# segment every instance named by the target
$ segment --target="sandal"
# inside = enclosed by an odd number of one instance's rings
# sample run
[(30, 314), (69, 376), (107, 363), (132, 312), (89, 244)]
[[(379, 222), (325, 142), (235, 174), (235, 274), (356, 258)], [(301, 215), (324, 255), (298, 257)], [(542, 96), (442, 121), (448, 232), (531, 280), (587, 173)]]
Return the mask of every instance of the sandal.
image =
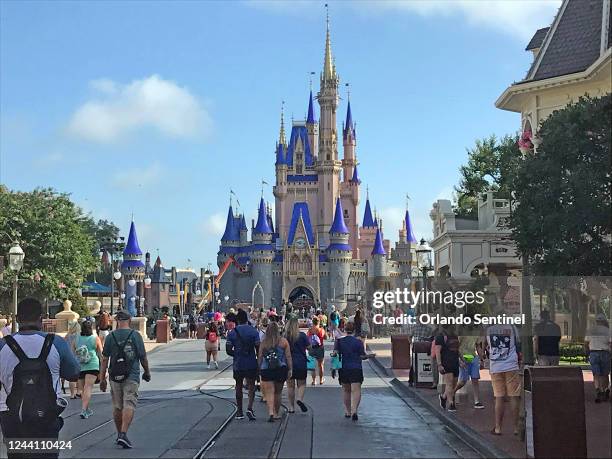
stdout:
[(495, 426), (490, 432), (492, 435), (501, 436), (502, 434), (501, 432), (497, 432), (495, 428)]

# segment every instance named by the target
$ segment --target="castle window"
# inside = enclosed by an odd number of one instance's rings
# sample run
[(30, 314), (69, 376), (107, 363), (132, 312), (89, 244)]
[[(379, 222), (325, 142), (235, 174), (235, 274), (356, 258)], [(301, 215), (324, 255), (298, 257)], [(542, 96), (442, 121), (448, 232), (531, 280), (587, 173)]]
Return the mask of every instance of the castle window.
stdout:
[(349, 217), (348, 210), (349, 209), (344, 209), (344, 218), (348, 218)]
[(327, 160), (330, 160), (331, 159), (329, 154), (327, 154)]
[(330, 181), (329, 183), (328, 181), (327, 186), (328, 191), (330, 191)]

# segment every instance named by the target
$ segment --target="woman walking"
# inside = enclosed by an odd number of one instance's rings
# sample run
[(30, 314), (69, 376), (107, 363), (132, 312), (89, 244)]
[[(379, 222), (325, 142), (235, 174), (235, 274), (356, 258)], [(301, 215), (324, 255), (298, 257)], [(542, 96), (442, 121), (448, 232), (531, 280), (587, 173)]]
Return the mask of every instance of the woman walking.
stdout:
[[(312, 318), (312, 325), (308, 331), (308, 336), (311, 347), (309, 351), (310, 356), (316, 360), (316, 366), (319, 371), (319, 383), (321, 386), (324, 382), (324, 340), (326, 335), (324, 329), (319, 326), (319, 320), (316, 316)], [(312, 372), (312, 385), (316, 385), (316, 370)]]
[(337, 340), (335, 344), (335, 350), (338, 354), (342, 363), (342, 368), (339, 369), (339, 381), (343, 389), (343, 398), (345, 410), (345, 418), (350, 418), (354, 421), (358, 421), (358, 410), (361, 399), (361, 387), (363, 380), (362, 360), (367, 358), (363, 342), (354, 336), (355, 326), (354, 322), (348, 322), (345, 326), (345, 330), (346, 336)]
[(89, 320), (85, 320), (81, 327), (81, 334), (75, 339), (75, 354), (81, 366), (81, 371), (79, 377), (78, 385), (82, 395), (82, 410), (80, 417), (84, 420), (94, 414), (89, 407), (90, 400), (93, 387), (99, 375), (102, 350), (102, 343), (98, 336), (93, 334), (93, 322)]
[(205, 340), (206, 361), (208, 369), (212, 368), (211, 367), (211, 356), (214, 363), (216, 369), (218, 369), (218, 363), (217, 358), (219, 347), (219, 334), (217, 326), (214, 322), (210, 322), (206, 333)]
[(266, 330), (266, 335), (259, 348), (258, 362), (261, 378), (261, 383), (264, 389), (269, 415), (268, 423), (281, 418), (279, 413), (280, 409), (282, 391), (285, 381), (291, 376), (292, 368), (292, 359), (290, 347), (288, 341), (280, 335), (279, 325), (275, 322), (270, 322)]
[[(295, 404), (297, 404), (302, 412), (306, 412), (308, 410), (306, 406), (303, 402), (307, 375), (307, 357), (306, 352), (310, 345), (309, 339), (305, 333), (299, 331), (298, 319), (292, 316), (286, 324), (285, 333), (286, 338), (290, 345), (292, 362), (292, 373), (287, 382), (289, 406), (288, 413), (295, 413)], [(296, 387), (297, 389), (297, 401), (296, 398)]]
[[(68, 325), (68, 331), (64, 339), (65, 339), (68, 344), (70, 349), (74, 352), (75, 346), (75, 342), (77, 338), (81, 331), (81, 328), (78, 321), (70, 321)], [(77, 386), (77, 382), (69, 382), (70, 398), (75, 399), (81, 396), (81, 393)], [(62, 379), (62, 388), (64, 388), (64, 379)]]

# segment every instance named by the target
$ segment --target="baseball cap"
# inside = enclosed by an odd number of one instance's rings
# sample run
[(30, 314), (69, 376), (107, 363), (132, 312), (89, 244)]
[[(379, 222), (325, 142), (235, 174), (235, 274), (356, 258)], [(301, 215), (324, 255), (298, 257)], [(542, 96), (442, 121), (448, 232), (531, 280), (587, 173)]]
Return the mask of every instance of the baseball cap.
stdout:
[(125, 310), (121, 310), (117, 312), (115, 318), (117, 319), (115, 320), (122, 321), (129, 320), (131, 319), (131, 315), (126, 311)]

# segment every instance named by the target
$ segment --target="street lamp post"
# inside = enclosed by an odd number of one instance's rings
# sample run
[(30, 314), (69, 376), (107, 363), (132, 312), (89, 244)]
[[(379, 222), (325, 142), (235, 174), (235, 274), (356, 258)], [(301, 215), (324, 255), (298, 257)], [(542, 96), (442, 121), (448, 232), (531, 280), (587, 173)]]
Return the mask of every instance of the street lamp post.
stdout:
[(431, 254), (432, 250), (428, 243), (422, 238), (419, 245), (416, 249), (417, 259), (418, 266), (422, 273), (422, 279), (425, 298), (425, 307), (426, 313), (429, 313), (427, 294), (427, 280), (428, 272), (433, 269), (432, 265)]
[(109, 253), (110, 257), (111, 275), (110, 284), (111, 282), (111, 297), (110, 312), (112, 316), (114, 313), (114, 294), (115, 290), (114, 285), (115, 281), (117, 281), (121, 278), (121, 274), (119, 271), (115, 271), (115, 254), (122, 252), (125, 246), (124, 237), (117, 238), (105, 238), (100, 246), (100, 250)]
[(25, 254), (18, 242), (14, 242), (14, 244), (9, 251), (8, 258), (9, 256), (9, 266), (15, 273), (13, 288), (13, 307), (12, 316), (11, 333), (17, 333), (16, 325), (18, 298), (18, 281), (19, 283), (18, 275), (23, 266), (23, 262), (25, 257)]

